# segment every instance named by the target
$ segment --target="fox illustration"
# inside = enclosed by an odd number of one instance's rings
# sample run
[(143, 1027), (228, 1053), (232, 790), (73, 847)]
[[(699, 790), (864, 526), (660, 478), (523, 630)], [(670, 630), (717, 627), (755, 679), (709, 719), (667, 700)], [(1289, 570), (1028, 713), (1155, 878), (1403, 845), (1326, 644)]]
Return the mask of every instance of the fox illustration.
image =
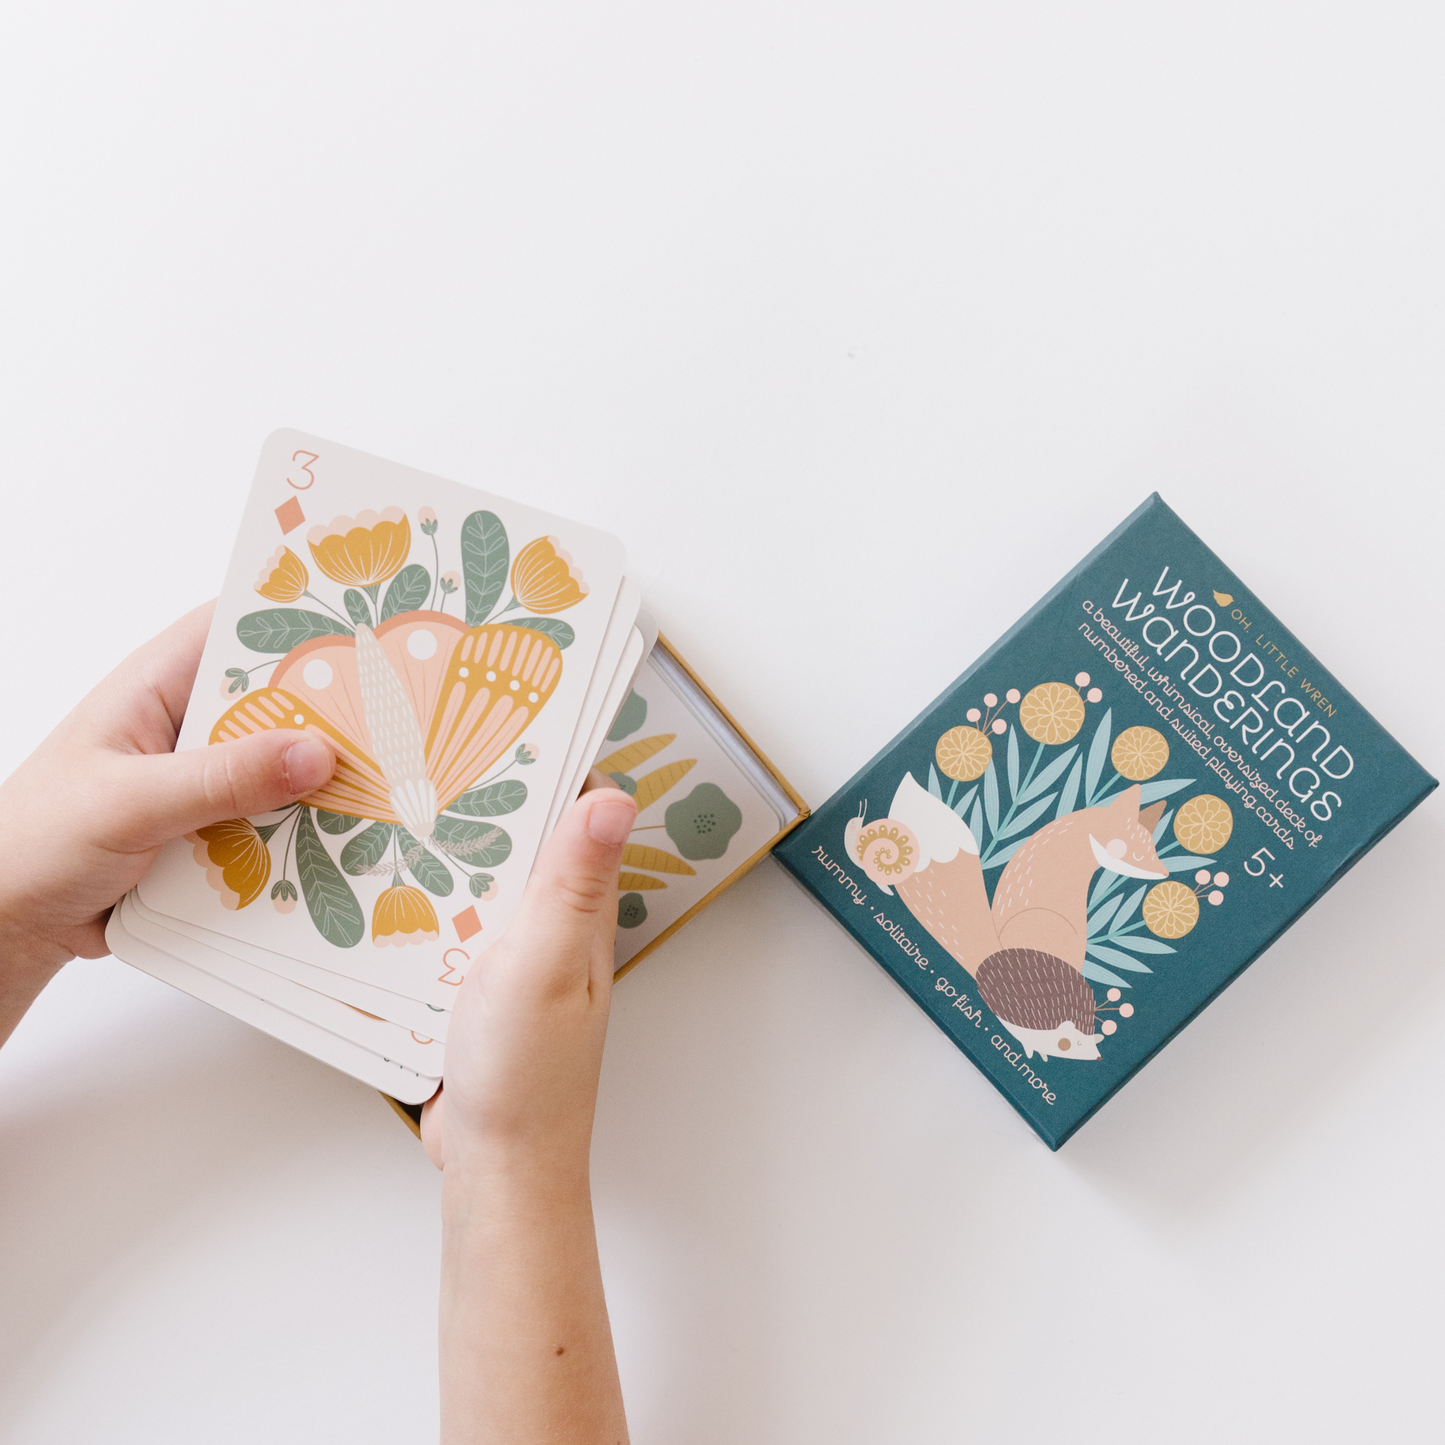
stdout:
[[(1155, 850), (1152, 833), (1166, 805), (1162, 800), (1141, 810), (1137, 783), (1101, 806), (1076, 811), (1039, 829), (1020, 846), (1005, 867), (990, 904), (974, 834), (959, 816), (915, 781), (910, 772), (896, 791), (886, 819), (913, 852), (891, 886), (935, 939), (974, 978), (984, 1001), (1031, 1056), (1097, 1059), (1101, 1034), (1094, 1033), (1096, 998), (1084, 976), (1089, 885), (1099, 867), (1137, 879), (1158, 880), (1168, 876)], [(868, 837), (861, 818), (849, 823), (845, 836), (850, 855), (861, 859)]]

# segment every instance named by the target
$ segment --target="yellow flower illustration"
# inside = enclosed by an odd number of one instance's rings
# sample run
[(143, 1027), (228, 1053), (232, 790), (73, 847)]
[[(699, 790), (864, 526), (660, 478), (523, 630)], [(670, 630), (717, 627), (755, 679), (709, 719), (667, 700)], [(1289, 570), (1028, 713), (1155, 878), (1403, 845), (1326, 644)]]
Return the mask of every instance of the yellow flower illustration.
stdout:
[(1169, 751), (1167, 742), (1161, 733), (1148, 726), (1136, 726), (1123, 730), (1116, 739), (1111, 750), (1111, 762), (1121, 776), (1131, 781), (1143, 781), (1153, 777), (1160, 772), (1168, 761)]
[(517, 555), (511, 572), (514, 602), (538, 614), (552, 614), (573, 606), (587, 596), (588, 588), (580, 572), (573, 565), (569, 554), (561, 549), (557, 538), (549, 536), (530, 541)]
[(992, 743), (978, 728), (960, 725), (950, 729), (937, 740), (935, 756), (939, 767), (949, 778), (958, 781), (971, 781), (981, 776), (986, 771), (992, 755)]
[(1177, 940), (1190, 932), (1198, 921), (1200, 912), (1198, 899), (1195, 892), (1179, 881), (1171, 880), (1160, 883), (1150, 890), (1143, 903), (1141, 911), (1146, 926), (1158, 937)]
[(1048, 682), (1034, 687), (1023, 699), (1019, 711), (1020, 724), (1028, 736), (1037, 742), (1053, 745), (1068, 742), (1078, 733), (1085, 719), (1085, 705), (1077, 690), (1066, 683)]
[(245, 819), (232, 819), (202, 828), (185, 836), (192, 845), (195, 861), (205, 869), (207, 881), (219, 896), (223, 907), (234, 910), (245, 907), (261, 894), (269, 877), (270, 867), (269, 851), (252, 824)]
[(1177, 812), (1173, 826), (1176, 838), (1190, 852), (1201, 854), (1216, 854), (1227, 842), (1232, 833), (1233, 819), (1229, 806), (1216, 795), (1202, 794), (1188, 801)]
[(373, 586), (389, 579), (401, 569), (409, 552), (411, 536), (408, 518), (400, 508), (390, 507), (378, 513), (365, 509), (354, 518), (342, 515), (333, 519), (329, 526), (316, 526), (308, 534), (308, 545), (316, 564), (326, 576), (339, 583), (360, 588)]
[(374, 906), (372, 925), (373, 942), (377, 947), (410, 945), (436, 941), (440, 935), (436, 912), (425, 893), (414, 887), (398, 884), (387, 888), (378, 897)]
[(283, 545), (268, 559), (253, 587), (262, 596), (275, 602), (286, 603), (294, 602), (305, 593), (310, 578), (305, 565), (295, 552)]

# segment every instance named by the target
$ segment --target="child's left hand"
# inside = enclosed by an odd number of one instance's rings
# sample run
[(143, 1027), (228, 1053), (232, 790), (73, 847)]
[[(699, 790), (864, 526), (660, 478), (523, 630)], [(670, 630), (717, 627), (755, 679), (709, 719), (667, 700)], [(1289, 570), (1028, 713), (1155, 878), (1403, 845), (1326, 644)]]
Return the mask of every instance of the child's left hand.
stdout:
[(206, 603), (137, 651), (98, 685), (0, 788), (0, 852), (7, 860), (0, 888), (0, 1044), (47, 981), (69, 958), (106, 955), (105, 928), (112, 906), (142, 878), (164, 842), (220, 820), (263, 813), (289, 804), (330, 777), (336, 762), (328, 746), (300, 730), (278, 730), (179, 754), (172, 751), (195, 677), (214, 605)]

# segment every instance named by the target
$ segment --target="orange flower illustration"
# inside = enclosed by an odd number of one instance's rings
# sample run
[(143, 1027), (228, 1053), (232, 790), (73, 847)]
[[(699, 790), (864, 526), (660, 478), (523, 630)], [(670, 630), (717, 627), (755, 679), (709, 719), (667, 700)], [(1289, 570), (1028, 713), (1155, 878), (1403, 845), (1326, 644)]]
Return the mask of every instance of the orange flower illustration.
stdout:
[(1020, 705), (1019, 717), (1022, 728), (1034, 741), (1051, 745), (1066, 743), (1076, 735), (1085, 720), (1084, 702), (1074, 687), (1058, 682), (1047, 682), (1034, 687), (1023, 699)]
[(394, 576), (406, 561), (411, 539), (409, 519), (401, 508), (390, 507), (378, 513), (365, 509), (354, 518), (342, 515), (333, 519), (329, 526), (316, 526), (308, 534), (308, 545), (316, 564), (326, 576), (339, 583), (360, 588), (374, 586)]
[(306, 566), (295, 552), (283, 545), (271, 556), (263, 567), (254, 587), (261, 596), (279, 603), (294, 602), (305, 593), (310, 579)]
[(192, 843), (194, 860), (205, 869), (207, 881), (218, 894), (223, 907), (234, 910), (245, 907), (261, 894), (269, 877), (270, 867), (269, 851), (252, 824), (245, 819), (232, 819), (202, 828), (185, 836)]
[(436, 941), (439, 936), (439, 927), (436, 913), (425, 893), (408, 885), (393, 884), (379, 895), (374, 906), (372, 925), (373, 942), (377, 947), (410, 945)]
[(520, 550), (513, 564), (512, 579), (514, 602), (538, 614), (550, 614), (562, 611), (581, 601), (588, 593), (587, 585), (568, 553), (562, 550), (557, 538), (550, 536), (533, 540)]

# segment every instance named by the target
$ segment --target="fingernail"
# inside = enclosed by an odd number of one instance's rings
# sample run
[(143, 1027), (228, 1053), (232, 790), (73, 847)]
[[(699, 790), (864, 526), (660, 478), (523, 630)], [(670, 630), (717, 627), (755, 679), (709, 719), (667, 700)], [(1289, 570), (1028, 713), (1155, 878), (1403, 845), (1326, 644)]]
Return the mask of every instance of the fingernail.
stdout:
[(324, 744), (311, 738), (291, 745), (284, 754), (283, 767), (288, 787), (294, 796), (299, 796), (321, 785), (330, 775), (333, 769), (332, 757)]
[(618, 795), (601, 795), (590, 809), (587, 825), (589, 834), (595, 841), (613, 846), (624, 843), (631, 832), (635, 818), (635, 808), (630, 798), (619, 791)]

